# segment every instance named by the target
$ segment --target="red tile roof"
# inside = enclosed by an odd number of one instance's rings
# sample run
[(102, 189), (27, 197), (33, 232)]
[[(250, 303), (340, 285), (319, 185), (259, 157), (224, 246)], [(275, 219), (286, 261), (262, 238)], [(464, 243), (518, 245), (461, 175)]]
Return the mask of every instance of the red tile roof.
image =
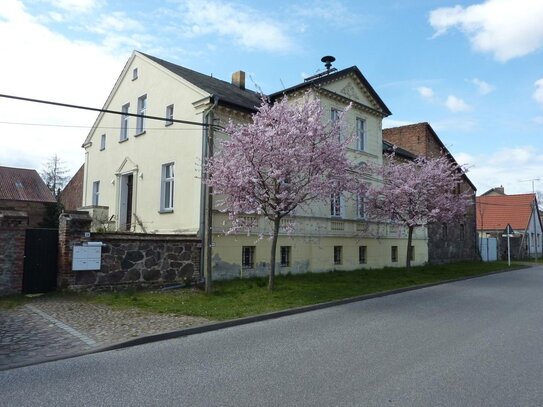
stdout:
[(477, 230), (504, 230), (509, 223), (514, 230), (521, 231), (525, 231), (529, 223), (533, 205), (535, 198), (535, 194), (519, 194), (513, 195), (480, 196), (476, 198), (477, 214)]
[(39, 202), (55, 202), (55, 199), (51, 192), (38, 174), (36, 170), (7, 167), (0, 166), (0, 200), (28, 201)]

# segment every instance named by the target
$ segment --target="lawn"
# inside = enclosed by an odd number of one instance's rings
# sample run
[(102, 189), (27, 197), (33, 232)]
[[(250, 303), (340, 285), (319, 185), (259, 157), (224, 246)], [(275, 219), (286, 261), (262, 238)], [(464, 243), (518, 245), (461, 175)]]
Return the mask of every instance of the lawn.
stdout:
[[(197, 316), (215, 320), (225, 320), (325, 302), (375, 293), (401, 288), (450, 280), (508, 269), (507, 262), (465, 262), (443, 265), (427, 265), (413, 268), (408, 272), (403, 268), (389, 268), (372, 270), (336, 271), (325, 273), (311, 273), (276, 276), (276, 289), (272, 292), (267, 291), (267, 278), (254, 278), (215, 282), (213, 294), (207, 295), (198, 289), (180, 289), (165, 291), (142, 291), (132, 290), (123, 292), (78, 294), (72, 293), (53, 293), (48, 295), (74, 297), (81, 300), (106, 304), (115, 307), (136, 307), (149, 312)], [(0, 309), (12, 307), (31, 300), (23, 296), (0, 297)], [(518, 269), (526, 266), (518, 264), (513, 264), (510, 269)]]
[[(137, 291), (88, 295), (89, 300), (117, 307), (135, 307), (152, 312), (198, 316), (214, 320), (225, 320), (352, 297), (412, 286), (450, 280), (508, 269), (507, 262), (468, 262), (443, 265), (430, 265), (414, 267), (408, 272), (402, 268), (388, 268), (376, 270), (336, 271), (325, 273), (312, 273), (276, 276), (276, 289), (272, 292), (267, 292), (267, 278), (238, 279), (229, 281), (215, 282), (214, 294), (208, 295), (196, 289), (184, 289), (168, 291)], [(511, 269), (524, 267), (520, 265), (512, 265)]]

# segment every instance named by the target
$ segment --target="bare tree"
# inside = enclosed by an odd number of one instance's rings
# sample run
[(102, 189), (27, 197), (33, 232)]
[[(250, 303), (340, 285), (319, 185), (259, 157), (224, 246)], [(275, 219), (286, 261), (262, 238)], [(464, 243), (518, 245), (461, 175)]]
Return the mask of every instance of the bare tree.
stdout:
[(65, 166), (65, 163), (55, 154), (48, 159), (48, 161), (44, 164), (40, 175), (46, 184), (49, 189), (53, 194), (58, 201), (59, 196), (60, 192), (67, 182), (69, 180), (68, 171)]

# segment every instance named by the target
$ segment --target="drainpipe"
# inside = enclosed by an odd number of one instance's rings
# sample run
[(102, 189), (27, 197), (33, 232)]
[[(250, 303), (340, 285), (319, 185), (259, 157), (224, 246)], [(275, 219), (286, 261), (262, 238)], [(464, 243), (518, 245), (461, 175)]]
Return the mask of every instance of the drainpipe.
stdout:
[[(203, 279), (205, 283), (205, 287), (206, 293), (211, 292), (212, 286), (212, 274), (211, 265), (212, 255), (211, 251), (212, 235), (212, 212), (213, 200), (211, 191), (209, 186), (204, 183), (201, 188), (200, 211), (200, 237), (202, 241), (202, 247), (200, 261), (201, 268), (203, 268)], [(213, 154), (213, 112), (219, 101), (219, 97), (213, 94), (212, 97), (214, 102), (212, 106), (203, 113), (203, 123), (208, 125), (203, 126), (202, 161), (201, 178), (203, 183), (205, 178), (204, 167), (207, 161)]]

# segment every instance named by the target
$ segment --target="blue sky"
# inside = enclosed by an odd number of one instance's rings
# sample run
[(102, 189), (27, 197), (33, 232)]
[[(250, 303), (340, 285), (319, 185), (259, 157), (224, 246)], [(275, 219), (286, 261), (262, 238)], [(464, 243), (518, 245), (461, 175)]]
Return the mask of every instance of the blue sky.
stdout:
[[(385, 122), (385, 127), (428, 121), (458, 161), (469, 166), (469, 175), (481, 193), (495, 186), (503, 185), (508, 193), (531, 192), (532, 183), (520, 181), (537, 178), (534, 189), (543, 191), (543, 0), (427, 0), (291, 1), (277, 0), (273, 2), (180, 0), (154, 1), (60, 0), (2, 0), (0, 11), (0, 93), (101, 107), (130, 54), (136, 49), (228, 81), (232, 72), (242, 69), (248, 74), (248, 87), (261, 89), (266, 93), (289, 87), (324, 68), (319, 59), (325, 55), (335, 55), (337, 69), (357, 65), (393, 113)], [(57, 153), (72, 173), (82, 164), (85, 155), (81, 145), (96, 116), (92, 113), (0, 99), (0, 165), (40, 168), (50, 155)]]

